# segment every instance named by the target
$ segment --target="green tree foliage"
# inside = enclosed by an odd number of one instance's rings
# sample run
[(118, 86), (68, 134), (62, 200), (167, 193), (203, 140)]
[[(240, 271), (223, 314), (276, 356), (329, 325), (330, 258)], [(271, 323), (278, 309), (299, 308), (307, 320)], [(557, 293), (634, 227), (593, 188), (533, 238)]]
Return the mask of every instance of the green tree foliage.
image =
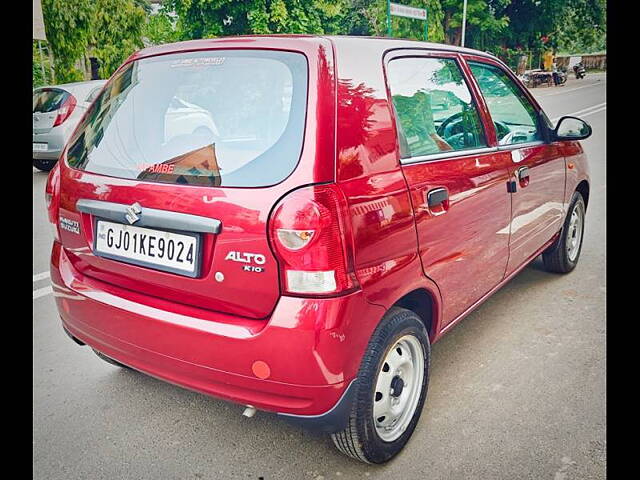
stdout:
[[(193, 0), (168, 0), (167, 7), (176, 12), (183, 27), (182, 38), (188, 39), (247, 34), (297, 33), (316, 34), (386, 35), (386, 0)], [(415, 0), (409, 1), (397, 0), (397, 2), (416, 7), (427, 8), (429, 17), (429, 40), (437, 42), (444, 40), (442, 25), (443, 12), (440, 6), (440, 0)], [(393, 37), (424, 39), (424, 23), (418, 20), (393, 17)]]
[[(465, 37), (465, 46), (482, 50), (493, 47), (507, 29), (510, 22), (509, 17), (504, 14), (504, 9), (512, 0), (468, 0)], [(460, 45), (462, 28), (463, 4), (462, 0), (441, 0), (444, 13), (443, 26), (447, 44)]]
[[(387, 36), (387, 0), (349, 0), (344, 2), (344, 16), (342, 34), (383, 36)], [(442, 21), (444, 16), (440, 0), (394, 0), (397, 3), (418, 8), (427, 8), (428, 38), (429, 42), (444, 42), (444, 33), (442, 27)], [(391, 16), (392, 37), (424, 40), (424, 21), (402, 17)]]
[(86, 49), (91, 33), (91, 19), (93, 12), (93, 2), (89, 0), (42, 0), (42, 7), (47, 39), (53, 53), (56, 82), (60, 83), (83, 80), (83, 73), (74, 66), (75, 62), (81, 58)]
[(571, 53), (588, 53), (606, 50), (606, 0), (574, 0), (565, 10), (564, 15), (557, 31), (557, 46), (559, 50)]
[[(48, 43), (53, 54), (57, 83), (84, 79), (84, 74), (79, 68), (92, 55), (99, 59), (101, 77), (108, 77), (125, 58), (143, 45), (143, 37), (148, 44), (170, 43), (178, 40), (249, 34), (331, 34), (387, 36), (387, 0), (165, 0), (159, 13), (153, 14), (148, 0), (42, 0)], [(550, 49), (574, 53), (585, 53), (606, 48), (606, 0), (468, 0), (465, 46), (496, 53), (511, 64), (525, 51), (541, 52)], [(399, 4), (428, 9), (429, 41), (460, 45), (463, 0), (395, 0)], [(397, 37), (424, 40), (424, 21), (392, 16), (392, 36)], [(34, 68), (34, 79), (41, 77)]]
[(142, 39), (143, 28), (145, 24), (146, 14), (140, 3), (129, 0), (94, 0), (90, 45), (90, 55), (98, 58), (100, 65), (100, 76), (107, 79), (129, 55), (143, 46)]
[(151, 5), (149, 1), (150, 0), (133, 0), (134, 5), (140, 7), (144, 11), (145, 15), (151, 15), (152, 11)]
[(32, 72), (32, 76), (33, 88), (41, 86), (47, 83), (44, 77), (43, 78), (40, 56), (38, 49), (37, 42), (33, 40)]
[(580, 45), (604, 43), (606, 36), (606, 9), (604, 0), (511, 0), (509, 4), (504, 7), (503, 11), (510, 19), (510, 28), (504, 32), (503, 45), (514, 48), (540, 48), (556, 50), (564, 45), (571, 49), (573, 45)]
[(142, 31), (145, 21), (145, 9), (149, 7), (147, 0), (42, 0), (42, 6), (48, 44), (54, 57), (55, 81), (61, 83), (84, 80), (86, 74), (77, 66), (83, 64), (89, 55), (97, 57), (100, 63), (100, 73), (103, 78), (109, 77), (122, 61), (142, 45)]
[(178, 15), (182, 29), (183, 39), (208, 38), (222, 36), (249, 34), (306, 33), (320, 34), (339, 30), (339, 25), (335, 22), (340, 18), (342, 1), (318, 0), (309, 1), (299, 0), (167, 0), (167, 8), (172, 9)]
[(182, 36), (177, 24), (166, 11), (162, 10), (161, 11), (148, 17), (143, 29), (143, 40), (152, 45), (156, 45), (175, 42), (180, 40)]

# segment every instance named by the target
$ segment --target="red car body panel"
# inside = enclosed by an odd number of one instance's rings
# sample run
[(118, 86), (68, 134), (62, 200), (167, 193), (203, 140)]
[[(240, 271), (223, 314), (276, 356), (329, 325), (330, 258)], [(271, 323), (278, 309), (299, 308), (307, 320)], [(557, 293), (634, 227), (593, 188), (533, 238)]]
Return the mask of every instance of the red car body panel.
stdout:
[[(149, 48), (132, 55), (127, 62), (154, 55), (209, 49), (277, 49), (304, 53), (308, 61), (309, 77), (305, 141), (296, 170), (280, 184), (262, 188), (218, 188), (162, 184), (116, 178), (75, 170), (62, 160), (52, 172), (48, 188), (60, 190), (50, 205), (66, 218), (79, 221), (83, 236), (61, 229), (52, 251), (51, 274), (57, 304), (64, 326), (72, 336), (110, 357), (156, 377), (207, 394), (270, 411), (305, 416), (321, 415), (333, 409), (355, 377), (368, 342), (384, 312), (411, 294), (427, 300), (429, 333), (433, 342), (529, 262), (557, 236), (573, 192), (588, 181), (587, 161), (578, 142), (563, 142), (459, 156), (439, 161), (401, 165), (394, 114), (385, 77), (385, 56), (415, 54), (456, 57), (476, 100), (489, 147), (498, 146), (490, 114), (464, 59), (502, 65), (497, 59), (468, 49), (401, 40), (299, 36), (267, 36), (200, 40)], [(320, 298), (282, 295), (278, 263), (266, 232), (272, 208), (284, 195), (301, 185), (337, 183), (349, 206), (358, 289), (347, 294)], [(201, 277), (188, 278), (98, 257), (92, 254), (92, 216), (76, 209), (78, 199), (100, 200), (130, 205), (134, 200), (146, 207), (218, 218), (224, 226), (221, 234), (205, 234)], [(227, 254), (241, 242), (245, 250), (265, 255), (265, 274), (254, 282), (240, 271), (226, 271), (224, 284), (213, 278)], [(446, 212), (424, 208), (426, 191), (444, 187), (450, 196)], [(527, 164), (532, 182), (514, 194), (507, 192), (507, 183), (515, 178), (517, 167)], [(526, 93), (537, 110), (541, 107)]]
[[(361, 293), (328, 299), (308, 299), (282, 296), (270, 318), (260, 322), (186, 306), (136, 293), (86, 277), (75, 270), (64, 249), (56, 242), (53, 249), (51, 274), (56, 293), (56, 302), (65, 327), (74, 337), (123, 363), (162, 379), (197, 391), (268, 410), (305, 415), (319, 414), (331, 409), (355, 375), (360, 361), (351, 352), (365, 349), (367, 339), (359, 335), (361, 315), (379, 319), (384, 313), (383, 308), (366, 302)], [(265, 379), (257, 378), (253, 371), (255, 362), (266, 362), (271, 374)]]

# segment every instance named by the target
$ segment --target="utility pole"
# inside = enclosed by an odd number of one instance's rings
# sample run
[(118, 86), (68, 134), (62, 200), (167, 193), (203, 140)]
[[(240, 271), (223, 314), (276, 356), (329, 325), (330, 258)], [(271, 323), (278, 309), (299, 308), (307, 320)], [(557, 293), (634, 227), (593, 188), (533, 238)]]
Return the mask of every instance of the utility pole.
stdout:
[(462, 33), (461, 42), (461, 46), (464, 47), (465, 43), (465, 37), (466, 21), (467, 1), (468, 0), (464, 0), (463, 9)]

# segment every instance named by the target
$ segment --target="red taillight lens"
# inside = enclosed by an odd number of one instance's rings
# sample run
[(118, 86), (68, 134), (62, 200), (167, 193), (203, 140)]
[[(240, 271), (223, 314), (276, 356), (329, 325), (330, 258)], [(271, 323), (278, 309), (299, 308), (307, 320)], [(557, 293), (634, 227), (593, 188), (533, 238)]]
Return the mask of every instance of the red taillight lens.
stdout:
[(347, 293), (357, 287), (357, 280), (354, 273), (353, 244), (348, 216), (348, 207), (345, 197), (336, 185), (322, 185), (302, 188), (291, 193), (279, 202), (275, 209), (270, 222), (270, 236), (281, 264), (283, 289), (287, 293), (299, 295), (333, 295)]
[(45, 187), (45, 199), (49, 221), (52, 228), (54, 239), (59, 242), (60, 239), (58, 229), (59, 203), (60, 193), (60, 162), (59, 160), (49, 173)]
[(73, 95), (69, 95), (67, 99), (63, 102), (62, 106), (58, 109), (58, 113), (54, 122), (53, 127), (57, 126), (63, 123), (73, 112), (76, 106), (76, 100)]

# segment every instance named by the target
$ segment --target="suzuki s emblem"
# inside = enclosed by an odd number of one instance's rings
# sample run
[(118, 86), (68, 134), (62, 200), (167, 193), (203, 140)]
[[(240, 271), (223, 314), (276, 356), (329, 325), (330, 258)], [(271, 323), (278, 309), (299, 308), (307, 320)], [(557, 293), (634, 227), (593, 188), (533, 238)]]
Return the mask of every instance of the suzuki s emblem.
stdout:
[(130, 224), (133, 224), (139, 220), (141, 218), (137, 215), (141, 213), (141, 208), (140, 203), (136, 202), (130, 206), (127, 207), (125, 217)]

